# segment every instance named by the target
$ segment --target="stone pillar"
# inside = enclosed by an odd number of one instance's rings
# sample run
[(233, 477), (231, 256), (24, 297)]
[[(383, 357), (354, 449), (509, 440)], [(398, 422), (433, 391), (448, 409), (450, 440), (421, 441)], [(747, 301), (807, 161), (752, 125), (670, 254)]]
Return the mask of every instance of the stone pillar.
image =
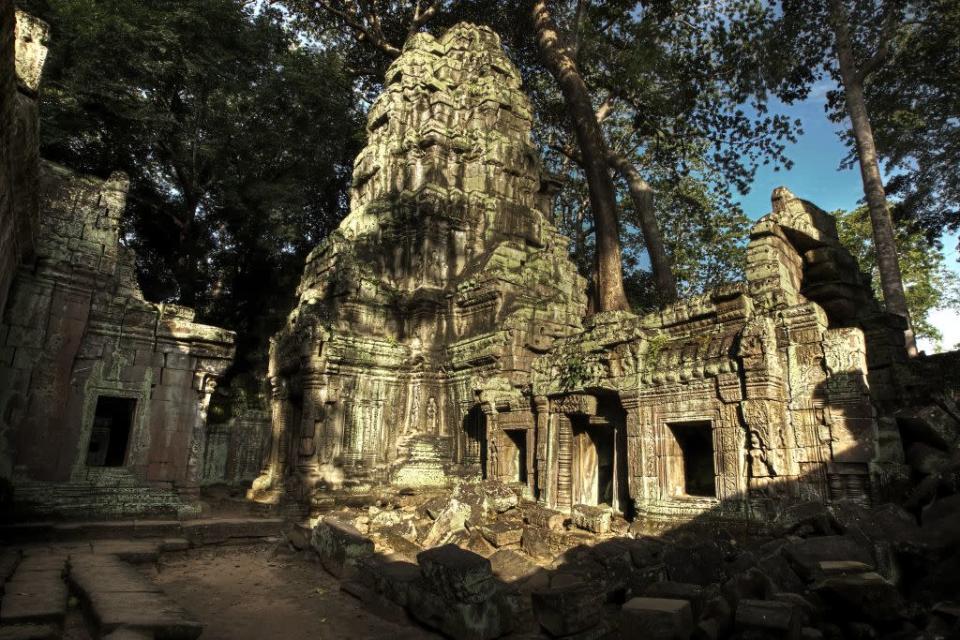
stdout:
[(276, 489), (282, 489), (282, 484), (278, 481), (282, 479), (286, 466), (285, 458), (289, 410), (289, 391), (286, 380), (279, 376), (270, 376), (271, 392), (271, 435), (269, 445), (266, 449), (266, 454), (260, 476), (252, 483), (251, 488), (247, 493), (248, 499), (261, 500), (280, 496), (271, 496)]
[(550, 428), (549, 402), (546, 396), (535, 396), (533, 400), (535, 416), (534, 442), (534, 449), (533, 476), (528, 476), (534, 478), (534, 497), (540, 500), (549, 501), (550, 495), (549, 485), (550, 469), (549, 461), (550, 437)]
[(569, 509), (572, 505), (572, 454), (573, 440), (572, 425), (569, 416), (561, 413), (556, 415), (558, 436), (557, 441), (558, 448), (557, 453), (557, 479), (556, 508)]
[(487, 451), (486, 464), (484, 470), (485, 477), (488, 479), (499, 479), (499, 439), (500, 435), (497, 420), (497, 412), (495, 406), (490, 402), (484, 402), (479, 405), (485, 417), (485, 434), (487, 446)]
[(194, 389), (197, 393), (197, 407), (191, 432), (190, 446), (185, 476), (185, 480), (178, 488), (181, 494), (190, 497), (199, 497), (199, 487), (202, 477), (206, 443), (206, 429), (209, 404), (217, 383), (216, 378), (200, 370), (194, 373)]
[(302, 488), (311, 489), (319, 472), (317, 444), (317, 424), (323, 421), (324, 415), (325, 387), (322, 374), (315, 372), (308, 372), (303, 375), (303, 402), (298, 442), (296, 444), (296, 458), (297, 470)]

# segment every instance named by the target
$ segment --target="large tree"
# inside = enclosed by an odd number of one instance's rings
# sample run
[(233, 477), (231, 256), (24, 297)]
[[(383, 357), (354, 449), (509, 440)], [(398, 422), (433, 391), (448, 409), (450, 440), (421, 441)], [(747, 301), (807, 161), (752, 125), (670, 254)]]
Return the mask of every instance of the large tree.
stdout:
[(42, 151), (44, 156), (84, 172), (103, 175), (119, 168), (131, 176), (124, 240), (138, 251), (140, 281), (148, 297), (197, 307), (201, 319), (237, 330), (240, 337), (238, 363), (241, 369), (261, 367), (267, 338), (289, 307), (306, 252), (344, 215), (352, 160), (360, 142), (361, 118), (354, 107), (352, 81), (335, 49), (320, 50), (300, 43), (285, 27), (282, 14), (266, 11), (256, 13), (241, 0), (28, 0), (23, 6), (51, 23), (53, 34), (42, 105)]
[(896, 247), (894, 227), (880, 170), (878, 153), (865, 92), (866, 84), (872, 75), (889, 63), (909, 24), (909, 3), (902, 0), (829, 0), (825, 3), (810, 3), (803, 0), (782, 0), (774, 22), (772, 49), (771, 60), (784, 66), (776, 71), (781, 74), (781, 91), (787, 100), (807, 96), (813, 84), (824, 79), (832, 80), (839, 89), (831, 93), (830, 104), (834, 115), (848, 119), (872, 227), (874, 252), (885, 306), (888, 312), (903, 317), (908, 325), (904, 339), (909, 354), (917, 353), (913, 331), (909, 326), (910, 316)]
[[(577, 211), (561, 206), (562, 217), (577, 222), (571, 233), (581, 258), (588, 248), (601, 254), (588, 272), (598, 284), (598, 263), (608, 275), (617, 268), (618, 239), (614, 235), (618, 221), (629, 237), (642, 239), (653, 278), (628, 278), (656, 289), (659, 302), (670, 301), (690, 283), (678, 282), (672, 239), (661, 229), (683, 211), (669, 207), (694, 179), (704, 185), (712, 208), (723, 212), (716, 221), (719, 225), (739, 215), (731, 191), (746, 191), (759, 162), (783, 162), (783, 139), (792, 137), (791, 122), (766, 113), (764, 87), (759, 70), (763, 55), (753, 43), (764, 15), (751, 0), (727, 2), (722, 13), (699, 1), (659, 2), (568, 0), (543, 4), (492, 0), (440, 0), (416, 4), (345, 1), (279, 0), (291, 10), (302, 28), (352, 46), (349, 61), (366, 91), (373, 93), (386, 66), (410, 34), (426, 28), (438, 32), (460, 19), (489, 25), (497, 30), (522, 74), (536, 110), (535, 134), (546, 153), (547, 167), (566, 178), (565, 204), (580, 204)], [(532, 8), (550, 8), (556, 39), (536, 39)], [(563, 67), (560, 86), (551, 74), (539, 42), (548, 42)], [(608, 302), (609, 307), (622, 307), (622, 296), (616, 289), (617, 275), (611, 275)], [(567, 101), (561, 87), (581, 84), (575, 104)], [(608, 183), (611, 170), (616, 177), (614, 207), (610, 207)], [(595, 133), (578, 134), (579, 129), (595, 129), (586, 112), (599, 122), (600, 138)], [(623, 255), (630, 263), (634, 248), (623, 246)], [(708, 217), (700, 218), (710, 227), (715, 223)], [(723, 247), (720, 254), (733, 255)]]

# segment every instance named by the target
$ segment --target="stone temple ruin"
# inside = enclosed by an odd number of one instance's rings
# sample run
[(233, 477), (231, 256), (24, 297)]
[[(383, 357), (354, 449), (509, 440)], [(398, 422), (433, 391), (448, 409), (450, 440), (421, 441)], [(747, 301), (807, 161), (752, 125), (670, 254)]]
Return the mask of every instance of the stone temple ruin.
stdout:
[[(234, 334), (195, 322), (192, 309), (146, 301), (136, 282), (133, 255), (118, 239), (128, 180), (82, 176), (39, 158), (36, 109), (47, 27), (25, 15), (0, 2), (0, 516), (0, 638), (198, 638), (210, 618), (210, 591), (222, 626), (223, 580), (253, 595), (229, 609), (230, 618), (256, 617), (244, 639), (284, 635), (301, 621), (311, 634), (318, 619), (356, 617), (369, 637), (406, 637), (414, 621), (458, 640), (532, 637), (679, 640), (959, 637), (956, 585), (960, 562), (960, 353), (906, 358), (902, 320), (883, 312), (853, 257), (840, 245), (833, 217), (781, 187), (773, 192), (772, 209), (750, 232), (745, 279), (643, 316), (622, 312), (587, 315), (586, 289), (551, 218), (558, 183), (543, 172), (531, 135), (531, 110), (517, 72), (488, 28), (459, 23), (440, 37), (416, 34), (387, 72), (385, 89), (368, 114), (368, 144), (356, 160), (349, 216), (308, 258), (296, 307), (270, 344), (269, 412), (251, 395), (226, 423), (207, 424), (210, 396), (233, 358)], [(241, 483), (247, 499), (218, 512), (211, 483)], [(164, 552), (187, 566), (163, 586), (150, 567)], [(323, 589), (323, 578), (307, 557), (337, 578), (340, 589)], [(374, 629), (341, 590), (381, 619)], [(226, 543), (250, 545), (192, 555), (194, 548)]]
[(668, 521), (704, 514), (737, 520), (763, 519), (778, 497), (869, 504), (902, 475), (902, 449), (892, 412), (924, 397), (929, 379), (905, 360), (900, 321), (882, 311), (851, 255), (841, 246), (832, 217), (781, 187), (772, 194), (773, 211), (753, 226), (748, 252), (747, 279), (641, 317), (626, 313), (603, 313), (585, 319), (584, 282), (567, 257), (567, 242), (550, 223), (554, 182), (542, 173), (530, 135), (531, 113), (517, 70), (502, 52), (496, 33), (461, 24), (437, 39), (423, 33), (411, 39), (387, 72), (386, 88), (368, 114), (369, 144), (356, 159), (349, 217), (309, 257), (290, 322), (273, 340), (271, 353), (272, 447), (249, 497), (315, 512), (333, 492), (365, 492), (376, 486), (444, 486), (458, 478), (480, 477), (514, 485), (527, 498), (562, 511), (603, 505), (631, 517)]
[(133, 253), (118, 242), (118, 228), (128, 186), (126, 177), (118, 173), (105, 180), (82, 176), (38, 158), (36, 93), (45, 54), (46, 26), (18, 11), (16, 23), (16, 67), (3, 62), (4, 82), (16, 82), (20, 90), (6, 93), (1, 130), (13, 138), (4, 142), (3, 182), (4, 286), (10, 281), (0, 328), (0, 475), (12, 483), (14, 504), (50, 515), (122, 515), (190, 512), (201, 481), (206, 437), (206, 409), (216, 382), (233, 360), (234, 336), (230, 331), (194, 323), (192, 309), (146, 302), (136, 281)]

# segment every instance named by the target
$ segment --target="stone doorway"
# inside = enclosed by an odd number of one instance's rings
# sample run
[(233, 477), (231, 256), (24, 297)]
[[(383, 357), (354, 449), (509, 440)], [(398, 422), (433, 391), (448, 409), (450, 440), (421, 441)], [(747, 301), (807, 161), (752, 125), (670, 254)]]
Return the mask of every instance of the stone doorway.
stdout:
[(504, 453), (504, 458), (501, 463), (504, 476), (511, 481), (527, 484), (527, 457), (528, 453), (527, 442), (527, 430), (523, 429), (504, 430), (509, 444), (509, 450)]
[(667, 425), (665, 479), (664, 485), (671, 497), (716, 497), (715, 459), (713, 442), (712, 425), (709, 421), (675, 423)]
[(126, 462), (137, 399), (121, 397), (101, 396), (97, 399), (88, 448), (86, 465), (92, 467), (122, 467)]
[(460, 463), (469, 466), (478, 466), (482, 478), (487, 479), (487, 438), (486, 417), (478, 404), (470, 409), (463, 419), (463, 431), (460, 439)]
[(572, 492), (573, 504), (606, 505), (623, 512), (627, 498), (626, 447), (624, 430), (596, 416), (588, 418), (584, 417), (572, 420), (573, 433), (572, 452)]

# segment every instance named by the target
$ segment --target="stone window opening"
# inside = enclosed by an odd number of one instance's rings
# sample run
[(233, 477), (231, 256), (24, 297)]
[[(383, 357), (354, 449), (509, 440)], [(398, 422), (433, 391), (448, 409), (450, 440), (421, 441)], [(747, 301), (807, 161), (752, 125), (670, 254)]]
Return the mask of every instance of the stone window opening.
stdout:
[(711, 423), (707, 421), (677, 423), (668, 425), (666, 453), (666, 486), (671, 497), (703, 497), (712, 498), (716, 497), (714, 448)]
[(136, 399), (122, 397), (100, 396), (97, 400), (89, 442), (87, 456), (87, 467), (120, 467), (126, 464), (131, 432), (136, 408)]

